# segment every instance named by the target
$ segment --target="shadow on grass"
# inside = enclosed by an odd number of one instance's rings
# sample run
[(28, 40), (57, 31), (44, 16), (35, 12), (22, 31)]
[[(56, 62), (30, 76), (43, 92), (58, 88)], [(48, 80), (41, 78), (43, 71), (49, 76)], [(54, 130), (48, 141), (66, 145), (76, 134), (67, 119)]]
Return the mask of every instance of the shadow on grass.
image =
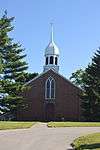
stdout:
[(90, 149), (94, 149), (93, 150), (97, 148), (100, 148), (100, 143), (95, 143), (93, 144), (87, 144), (81, 145), (76, 149), (79, 150)]

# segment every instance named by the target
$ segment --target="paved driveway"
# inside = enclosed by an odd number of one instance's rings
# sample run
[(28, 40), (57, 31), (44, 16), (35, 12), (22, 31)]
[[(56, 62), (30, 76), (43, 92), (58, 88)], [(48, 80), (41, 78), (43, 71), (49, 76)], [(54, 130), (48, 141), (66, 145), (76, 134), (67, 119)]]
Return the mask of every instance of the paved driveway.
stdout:
[(29, 129), (24, 129), (10, 130), (0, 131), (0, 150), (67, 150), (70, 144), (73, 140), (75, 138), (81, 135), (82, 135), (95, 132), (100, 132), (100, 127), (75, 127), (57, 128), (47, 128), (46, 124), (39, 123), (41, 124), (36, 125)]

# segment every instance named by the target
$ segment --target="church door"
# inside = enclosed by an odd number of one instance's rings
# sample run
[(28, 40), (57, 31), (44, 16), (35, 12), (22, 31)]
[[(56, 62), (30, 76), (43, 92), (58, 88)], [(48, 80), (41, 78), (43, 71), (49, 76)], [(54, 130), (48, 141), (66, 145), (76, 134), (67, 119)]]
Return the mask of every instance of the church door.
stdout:
[(52, 103), (48, 103), (47, 105), (46, 103), (45, 110), (45, 120), (48, 121), (54, 121), (55, 117), (55, 105)]

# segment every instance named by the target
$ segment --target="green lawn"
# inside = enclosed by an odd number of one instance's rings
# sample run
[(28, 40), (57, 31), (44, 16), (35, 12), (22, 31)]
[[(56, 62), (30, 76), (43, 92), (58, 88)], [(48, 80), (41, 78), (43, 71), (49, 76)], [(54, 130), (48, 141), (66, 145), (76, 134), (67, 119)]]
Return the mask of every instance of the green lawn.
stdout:
[(72, 145), (75, 149), (80, 150), (87, 150), (85, 149), (90, 150), (90, 149), (93, 150), (100, 150), (100, 133), (94, 133), (96, 134), (92, 134), (85, 136), (80, 137), (76, 139), (75, 139)]
[(48, 125), (48, 127), (100, 127), (100, 122), (49, 122)]
[(36, 123), (34, 122), (22, 122), (8, 121), (0, 121), (0, 130), (11, 129), (16, 129), (29, 128)]

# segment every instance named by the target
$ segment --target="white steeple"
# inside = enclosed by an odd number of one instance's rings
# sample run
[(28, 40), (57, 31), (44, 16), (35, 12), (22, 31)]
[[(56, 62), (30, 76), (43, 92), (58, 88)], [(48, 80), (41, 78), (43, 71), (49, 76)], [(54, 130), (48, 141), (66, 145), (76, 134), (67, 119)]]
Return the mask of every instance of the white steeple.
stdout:
[(53, 42), (53, 23), (51, 23), (51, 42)]
[(46, 71), (50, 69), (52, 69), (56, 71), (57, 73), (59, 70), (58, 62), (59, 54), (59, 50), (54, 41), (54, 34), (53, 29), (53, 25), (51, 22), (51, 36), (50, 41), (46, 49), (45, 50), (45, 62), (44, 71)]

